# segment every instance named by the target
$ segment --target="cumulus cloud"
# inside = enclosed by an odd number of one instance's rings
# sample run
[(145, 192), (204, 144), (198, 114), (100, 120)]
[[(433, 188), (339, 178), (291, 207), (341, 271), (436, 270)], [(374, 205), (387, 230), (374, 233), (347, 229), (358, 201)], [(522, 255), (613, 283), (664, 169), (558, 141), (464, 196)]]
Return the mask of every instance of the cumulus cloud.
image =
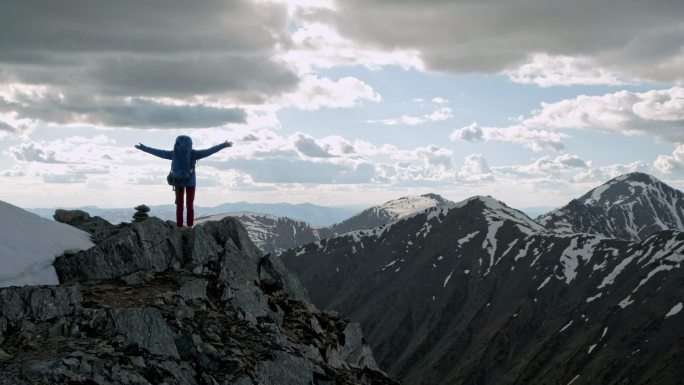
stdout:
[(575, 57), (560, 55), (553, 56), (543, 53), (537, 53), (530, 56), (527, 62), (516, 68), (503, 71), (513, 82), (525, 84), (535, 84), (542, 87), (579, 85), (621, 85), (626, 83), (619, 76), (603, 68), (598, 67), (594, 59), (584, 57)]
[(667, 82), (681, 81), (684, 77), (684, 54), (681, 43), (684, 39), (684, 31), (681, 27), (681, 17), (684, 11), (681, 2), (664, 0), (652, 2), (613, 0), (599, 1), (583, 0), (571, 2), (536, 0), (514, 1), (460, 2), (439, 1), (427, 3), (419, 0), (403, 1), (399, 3), (380, 0), (350, 0), (336, 3), (336, 9), (318, 12), (329, 18), (340, 33), (347, 38), (388, 49), (417, 50), (428, 69), (458, 73), (482, 72), (495, 73), (521, 65), (531, 53), (545, 53), (553, 57), (560, 55), (577, 58), (588, 58), (600, 68), (632, 78), (650, 79)]
[(678, 144), (671, 155), (659, 155), (654, 162), (654, 167), (660, 172), (666, 174), (678, 174), (684, 171), (684, 144)]
[(412, 68), (423, 69), (423, 64), (416, 50), (394, 49), (381, 49), (342, 37), (334, 26), (319, 22), (307, 15), (302, 15), (292, 35), (291, 46), (278, 57), (297, 68), (302, 72), (309, 72), (316, 68), (329, 68), (337, 66), (351, 66), (360, 65), (372, 69), (377, 69), (383, 66), (394, 65), (407, 69)]
[(375, 102), (380, 102), (382, 98), (370, 85), (354, 77), (344, 77), (335, 81), (328, 78), (311, 75), (306, 75), (301, 82), (295, 91), (274, 98), (271, 102), (282, 107), (294, 107), (306, 110), (316, 110), (323, 107), (334, 108), (342, 108), (355, 106), (365, 100)]
[(330, 157), (333, 155), (330, 154), (319, 145), (313, 137), (306, 135), (302, 134), (298, 134), (294, 140), (294, 145), (297, 150), (302, 154), (308, 157), (317, 158), (323, 158)]
[(562, 141), (567, 135), (549, 130), (531, 129), (522, 125), (515, 125), (507, 127), (481, 127), (475, 121), (468, 126), (453, 130), (449, 137), (453, 141), (463, 140), (470, 141), (498, 141), (522, 145), (527, 147), (535, 151), (539, 151), (546, 149), (562, 150), (564, 147)]
[(461, 128), (453, 130), (449, 137), (453, 141), (463, 140), (468, 141), (479, 141), (483, 139), (483, 130), (475, 121), (469, 125)]
[(469, 141), (494, 140), (524, 145), (536, 151), (546, 148), (560, 150), (564, 148), (562, 141), (569, 136), (557, 130), (566, 129), (580, 129), (628, 135), (651, 134), (659, 138), (677, 143), (684, 141), (684, 87), (674, 86), (668, 89), (639, 92), (622, 91), (596, 96), (583, 95), (551, 103), (544, 103), (528, 117), (521, 118), (513, 125), (506, 127), (481, 127), (476, 123), (454, 130), (449, 137), (454, 141), (463, 140)]
[(478, 182), (494, 180), (494, 176), (491, 169), (488, 164), (486, 157), (480, 154), (470, 154), (464, 158), (464, 164), (458, 172), (458, 177), (464, 181), (471, 182)]
[(66, 163), (56, 159), (55, 151), (43, 148), (40, 144), (33, 142), (19, 144), (19, 147), (11, 147), (8, 151), (9, 155), (13, 157), (16, 161), (25, 162), (61, 163)]
[(626, 164), (615, 164), (598, 167), (589, 162), (589, 166), (572, 177), (570, 181), (577, 183), (585, 183), (589, 182), (594, 183), (599, 183), (627, 173), (636, 172), (652, 173), (655, 170), (647, 162), (641, 161), (636, 161)]
[(595, 96), (581, 95), (575, 98), (552, 103), (542, 103), (541, 108), (535, 112), (529, 117), (521, 121), (520, 125), (531, 128), (576, 129), (585, 129), (613, 133), (613, 132), (630, 135), (649, 133), (664, 139), (677, 142), (684, 141), (684, 105), (684, 88), (679, 85), (668, 89), (647, 91), (642, 93), (625, 91)]
[[(410, 115), (402, 115), (396, 118), (392, 118), (376, 120), (368, 120), (365, 122), (387, 125), (404, 125), (413, 126), (431, 122), (435, 122), (444, 121), (453, 118), (453, 112), (451, 108), (444, 105), (449, 104), (449, 100), (437, 97), (432, 99), (435, 108), (432, 112), (424, 114), (420, 116)], [(413, 101), (422, 103), (425, 100), (421, 98), (417, 98)]]
[(504, 166), (496, 167), (495, 170), (498, 174), (506, 175), (510, 177), (537, 178), (543, 177), (546, 178), (552, 177), (557, 178), (561, 178), (564, 173), (566, 177), (569, 177), (569, 172), (577, 172), (577, 170), (591, 169), (591, 164), (574, 155), (568, 154), (563, 154), (555, 157), (548, 156), (544, 156), (534, 160), (531, 164)]

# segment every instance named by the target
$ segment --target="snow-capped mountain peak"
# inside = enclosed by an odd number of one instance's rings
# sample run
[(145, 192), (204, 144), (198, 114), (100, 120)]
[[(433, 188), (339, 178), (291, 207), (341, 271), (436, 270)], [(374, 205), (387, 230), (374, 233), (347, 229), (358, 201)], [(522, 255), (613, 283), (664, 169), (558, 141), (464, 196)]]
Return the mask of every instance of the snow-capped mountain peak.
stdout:
[(397, 219), (418, 212), (423, 211), (428, 208), (449, 204), (451, 202), (438, 195), (434, 194), (425, 194), (418, 196), (408, 196), (389, 201), (381, 205), (373, 207), (373, 210), (380, 211), (384, 211), (395, 219)]
[(431, 208), (447, 206), (454, 203), (436, 194), (425, 194), (418, 196), (408, 196), (389, 201), (377, 206), (374, 206), (344, 221), (330, 227), (327, 236), (365, 229), (369, 229), (381, 226), (400, 219), (408, 217), (416, 213), (423, 212)]
[(614, 238), (630, 240), (643, 240), (655, 232), (669, 229), (684, 230), (684, 195), (681, 191), (674, 189), (656, 178), (647, 174), (636, 172), (619, 176), (590, 191), (559, 209), (538, 218), (538, 222), (546, 228), (560, 233), (592, 233)]

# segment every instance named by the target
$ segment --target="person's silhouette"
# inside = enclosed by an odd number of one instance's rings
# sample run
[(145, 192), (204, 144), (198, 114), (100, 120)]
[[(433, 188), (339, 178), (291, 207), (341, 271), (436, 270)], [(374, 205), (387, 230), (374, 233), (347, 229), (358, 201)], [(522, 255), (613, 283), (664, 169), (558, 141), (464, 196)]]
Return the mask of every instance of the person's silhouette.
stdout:
[[(187, 217), (186, 222), (187, 226), (192, 226), (194, 221), (194, 199), (196, 186), (195, 167), (196, 161), (209, 156), (225, 148), (232, 146), (232, 142), (227, 141), (207, 149), (199, 150), (192, 149), (192, 139), (188, 136), (182, 135), (177, 137), (173, 150), (165, 150), (157, 149), (146, 146), (141, 143), (135, 146), (135, 148), (162, 158), (172, 160), (171, 171), (169, 178), (169, 183), (174, 185), (176, 196), (175, 202), (176, 206), (176, 222), (178, 227), (183, 227), (184, 197), (187, 208)], [(176, 175), (182, 175), (180, 178)]]

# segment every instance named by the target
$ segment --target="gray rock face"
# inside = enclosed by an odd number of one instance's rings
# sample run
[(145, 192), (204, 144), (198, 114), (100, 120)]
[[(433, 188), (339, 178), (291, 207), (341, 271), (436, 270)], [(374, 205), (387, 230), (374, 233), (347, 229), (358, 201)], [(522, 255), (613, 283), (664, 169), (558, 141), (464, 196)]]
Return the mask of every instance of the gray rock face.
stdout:
[(258, 273), (261, 284), (274, 290), (282, 290), (294, 299), (303, 300), (308, 300), (308, 295), (305, 288), (301, 283), (283, 264), (279, 257), (268, 254), (261, 259), (258, 265)]
[(155, 218), (151, 218), (143, 222), (135, 223), (91, 248), (75, 255), (58, 257), (54, 264), (60, 281), (81, 280), (110, 279), (126, 276), (139, 271), (152, 272), (162, 272), (176, 263), (180, 264), (184, 260), (182, 243), (180, 233), (170, 225)]
[[(15, 323), (27, 318), (44, 321), (73, 313), (74, 309), (79, 308), (83, 297), (78, 287), (47, 287), (11, 287), (0, 290), (0, 319), (4, 319), (10, 322)], [(0, 321), (0, 331), (2, 331), (2, 321)]]
[(262, 383), (277, 385), (308, 385), (313, 384), (313, 377), (314, 365), (308, 360), (302, 357), (293, 356), (282, 352), (276, 352), (271, 360), (265, 361), (260, 363), (257, 369), (257, 380)]
[(197, 268), (201, 271), (203, 266), (212, 261), (218, 261), (223, 251), (223, 246), (218, 244), (214, 238), (205, 230), (203, 226), (197, 226), (191, 231), (186, 249), (187, 260), (185, 262), (190, 265), (190, 269)]
[(98, 216), (92, 217), (87, 212), (80, 210), (69, 210), (57, 209), (53, 216), (56, 221), (67, 224), (87, 232), (91, 235), (91, 240), (96, 244), (101, 242), (117, 232), (119, 228)]
[(131, 345), (135, 345), (148, 351), (153, 354), (169, 357), (179, 358), (174, 341), (175, 334), (170, 329), (158, 310), (154, 309), (145, 309), (136, 308), (132, 309), (113, 309), (108, 312), (113, 321), (113, 326), (118, 336), (122, 337), (122, 341), (124, 349)]
[(302, 299), (301, 284), (275, 260), (264, 258), (238, 222), (231, 218), (206, 226), (196, 226), (185, 240), (174, 227), (152, 218), (126, 228), (96, 246), (97, 252), (86, 251), (60, 259), (56, 266), (60, 277), (69, 277), (69, 282), (57, 287), (0, 288), (0, 385), (65, 384), (101, 384), (266, 385), (305, 384), (398, 385), (378, 370), (357, 326), (337, 314), (318, 311)]

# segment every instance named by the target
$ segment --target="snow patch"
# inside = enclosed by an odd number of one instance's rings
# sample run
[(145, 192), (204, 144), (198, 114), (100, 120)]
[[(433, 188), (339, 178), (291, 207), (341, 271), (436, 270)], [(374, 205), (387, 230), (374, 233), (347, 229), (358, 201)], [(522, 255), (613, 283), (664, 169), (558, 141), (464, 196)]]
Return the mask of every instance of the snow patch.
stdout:
[(578, 238), (573, 238), (570, 244), (563, 252), (561, 256), (560, 261), (564, 268), (565, 283), (568, 284), (576, 277), (580, 259), (587, 263), (590, 260), (594, 252), (594, 247), (599, 243), (601, 239), (597, 237), (593, 238), (584, 238), (584, 243), (581, 248), (578, 248)]
[(478, 234), (479, 234), (479, 231), (475, 231), (475, 232), (469, 234), (465, 236), (465, 237), (458, 240), (457, 243), (461, 246), (466, 243)]
[(548, 276), (540, 285), (537, 289), (538, 290), (542, 289), (550, 280), (551, 278), (551, 276)]
[(0, 257), (0, 287), (28, 285), (55, 285), (60, 283), (52, 264), (56, 257), (61, 255), (68, 250), (85, 250), (95, 245), (90, 240), (89, 234), (71, 226), (44, 218), (2, 201), (0, 201)]
[(451, 277), (453, 272), (453, 269), (449, 274), (444, 281), (443, 286), (443, 288), (445, 288)]
[(634, 300), (631, 299), (631, 295), (628, 295), (626, 298), (621, 301), (618, 305), (623, 309), (630, 305), (630, 304), (634, 303)]
[(669, 312), (666, 314), (665, 318), (668, 318), (677, 314), (682, 311), (683, 305), (681, 302), (671, 308)]
[(614, 270), (605, 277), (602, 282), (597, 288), (601, 289), (608, 285), (612, 285), (615, 279), (624, 269), (629, 263), (631, 263), (635, 256), (631, 256), (622, 260), (614, 269)]
[(558, 333), (561, 333), (571, 326), (573, 324), (573, 320), (572, 320), (568, 322), (564, 327), (560, 329)]
[(586, 301), (588, 303), (592, 302), (597, 299), (601, 297), (602, 296), (602, 292), (599, 292), (597, 295), (587, 298)]

